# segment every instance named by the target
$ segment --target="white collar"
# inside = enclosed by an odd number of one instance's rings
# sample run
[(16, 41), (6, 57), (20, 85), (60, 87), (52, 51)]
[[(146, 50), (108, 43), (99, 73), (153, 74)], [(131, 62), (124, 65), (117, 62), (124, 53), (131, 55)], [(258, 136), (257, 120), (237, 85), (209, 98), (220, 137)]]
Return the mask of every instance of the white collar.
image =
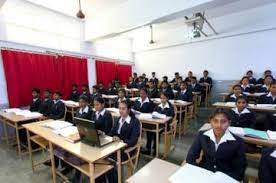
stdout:
[(87, 105), (82, 111), (81, 107), (79, 111), (80, 114), (84, 113), (88, 113), (88, 111), (89, 107)]
[(157, 106), (161, 107), (162, 109), (169, 108), (170, 108), (170, 106), (168, 102), (167, 102), (164, 107), (162, 104), (162, 103)]
[(213, 129), (211, 129), (209, 130), (205, 132), (204, 131), (204, 135), (208, 136), (215, 144), (219, 145), (225, 142), (230, 141), (234, 141), (236, 140), (233, 136), (228, 129), (226, 130), (224, 134), (221, 138), (219, 142), (220, 143), (216, 143), (216, 140)]
[(119, 102), (127, 100), (126, 99), (126, 97), (122, 98), (124, 99), (118, 98), (118, 100)]
[[(233, 94), (229, 97), (234, 98), (236, 99), (237, 98), (235, 94)], [(242, 96), (242, 94), (238, 95), (241, 96)]]
[(102, 115), (103, 116), (105, 112), (105, 109), (103, 109), (103, 110), (99, 112), (100, 111), (96, 111), (96, 115), (99, 115), (97, 116)]
[(264, 84), (264, 85), (261, 86), (264, 88), (268, 88), (266, 89), (270, 88), (268, 86)]
[(276, 96), (273, 96), (270, 91), (267, 95), (267, 97), (270, 97), (275, 98)]
[(247, 85), (241, 85), (242, 88), (246, 88), (251, 86), (249, 84)]
[(37, 101), (38, 100), (38, 96), (37, 98), (33, 98), (33, 102)]
[(146, 98), (142, 103), (142, 98), (140, 96), (138, 100), (141, 104), (149, 102), (149, 98), (147, 96)]
[[(129, 115), (125, 118), (124, 122), (127, 122), (125, 123), (130, 124), (131, 118)], [(122, 116), (119, 121), (121, 124), (123, 120)]]
[(44, 101), (46, 101), (51, 100), (49, 98), (45, 98)]
[(251, 113), (246, 107), (243, 111), (239, 113), (238, 108), (237, 110), (237, 106), (236, 108), (232, 108), (232, 109), (235, 113), (239, 115), (249, 113)]
[(58, 100), (54, 100), (54, 104), (55, 104), (60, 101), (60, 99)]
[(183, 90), (181, 90), (181, 93), (186, 93), (187, 89)]

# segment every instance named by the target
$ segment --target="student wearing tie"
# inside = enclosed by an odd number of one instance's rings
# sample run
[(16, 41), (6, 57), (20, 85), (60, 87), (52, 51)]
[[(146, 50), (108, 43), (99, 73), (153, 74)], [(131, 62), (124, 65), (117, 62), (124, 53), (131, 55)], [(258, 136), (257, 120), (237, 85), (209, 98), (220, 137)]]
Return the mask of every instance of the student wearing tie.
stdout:
[(148, 78), (147, 78), (145, 73), (142, 74), (143, 81), (145, 84), (146, 85), (148, 81)]
[(249, 79), (249, 84), (254, 85), (258, 84), (257, 83), (257, 81), (253, 76), (253, 72), (254, 71), (251, 70), (247, 71), (246, 75)]
[(272, 77), (272, 73), (271, 70), (267, 70), (264, 72), (264, 76), (263, 77), (258, 79), (257, 84), (262, 84), (263, 86), (264, 82), (264, 78), (268, 75), (271, 75)]
[[(209, 121), (211, 125), (211, 129), (206, 131), (201, 131), (196, 138), (189, 151), (186, 160), (187, 163), (201, 167), (210, 171), (215, 172), (219, 171), (226, 174), (231, 177), (239, 181), (243, 180), (246, 167), (247, 163), (246, 162), (245, 150), (245, 146), (241, 138), (231, 133), (228, 128), (231, 124), (230, 118), (228, 114), (225, 110), (221, 109), (217, 109), (214, 114), (210, 116)], [(197, 159), (199, 159), (201, 155), (201, 151), (203, 154), (199, 163), (197, 163)]]
[(179, 77), (176, 83), (177, 84), (175, 84), (173, 89), (177, 91), (180, 91), (180, 86), (182, 81), (183, 81), (182, 77)]
[(268, 93), (269, 91), (270, 85), (273, 81), (273, 77), (270, 75), (266, 75), (268, 76), (265, 76), (264, 80), (264, 84), (260, 87), (258, 91), (264, 93)]
[(162, 82), (168, 82), (168, 77), (167, 76), (163, 76), (162, 78)]
[(236, 107), (231, 109), (230, 112), (231, 126), (237, 127), (248, 128), (255, 128), (256, 121), (256, 117), (254, 113), (247, 108), (248, 106), (248, 100), (247, 98), (243, 96), (239, 96), (236, 101)]
[(142, 113), (152, 113), (152, 112), (154, 108), (154, 103), (150, 100), (148, 96), (147, 89), (143, 88), (140, 91), (140, 97), (134, 102), (133, 109)]
[(86, 95), (88, 97), (89, 101), (91, 101), (89, 88), (87, 84), (83, 84), (85, 85), (82, 85), (82, 94), (80, 95)]
[(118, 97), (115, 102), (115, 107), (118, 108), (119, 107), (119, 103), (123, 101), (129, 101), (129, 100), (126, 95), (126, 91), (123, 89), (119, 89), (118, 93)]
[(77, 84), (73, 84), (72, 87), (72, 92), (71, 92), (69, 100), (71, 100), (77, 102), (79, 98), (80, 94), (78, 91), (78, 85)]
[[(172, 104), (168, 101), (168, 97), (165, 93), (161, 93), (160, 95), (161, 103), (156, 108), (155, 106), (154, 112), (156, 112), (160, 114), (163, 114), (169, 117), (172, 117), (172, 119), (175, 115), (174, 108)], [(151, 151), (152, 149), (153, 148), (153, 154), (154, 156), (156, 152), (156, 133), (151, 132), (147, 132), (147, 138), (146, 149), (141, 152), (148, 155), (152, 154), (151, 153)], [(155, 127), (154, 125), (154, 127), (151, 125), (144, 125), (143, 124), (144, 128), (154, 129)], [(161, 129), (162, 128), (165, 126), (161, 125)], [(153, 142), (153, 146), (152, 148), (152, 141)]]
[(148, 84), (148, 90), (147, 88), (148, 92), (148, 97), (151, 98), (157, 98), (158, 96), (158, 91), (156, 87), (156, 85), (154, 85), (152, 81), (149, 81)]
[(111, 113), (105, 109), (105, 104), (104, 99), (100, 97), (96, 97), (94, 100), (94, 106), (95, 110), (92, 115), (91, 118), (92, 121), (96, 121), (95, 122), (96, 129), (100, 131), (105, 133), (106, 134), (110, 133), (110, 131), (112, 127), (113, 123), (113, 119)]
[(242, 89), (241, 85), (237, 84), (233, 86), (232, 89), (233, 92), (228, 95), (225, 99), (225, 102), (236, 102), (237, 98), (240, 96), (246, 96), (242, 94)]
[(144, 88), (146, 85), (147, 84), (143, 81), (143, 77), (141, 75), (138, 79), (138, 83), (137, 81), (136, 86), (138, 89)]
[(259, 173), (259, 179), (260, 183), (275, 183), (276, 181), (276, 149), (275, 147), (273, 148), (268, 148), (263, 150), (262, 155), (259, 166), (259, 170), (258, 175)]
[(249, 78), (246, 76), (245, 76), (241, 79), (240, 83), (242, 88), (242, 92), (253, 93), (254, 93), (254, 89), (249, 83)]
[(91, 120), (92, 114), (93, 113), (89, 105), (89, 100), (87, 96), (83, 95), (82, 94), (79, 98), (79, 107), (80, 107), (76, 112), (76, 117), (79, 118), (90, 120)]
[(133, 80), (134, 82), (138, 82), (138, 77), (137, 73), (133, 73)]
[(54, 102), (51, 108), (51, 112), (50, 113), (49, 118), (52, 119), (56, 120), (61, 119), (64, 117), (65, 113), (65, 105), (61, 100), (62, 95), (61, 92), (58, 91), (54, 93), (53, 98), (53, 102)]
[(36, 88), (35, 87), (32, 91), (32, 102), (30, 106), (30, 111), (34, 112), (38, 112), (40, 108), (40, 106), (42, 102), (40, 98), (40, 90)]
[(156, 77), (156, 73), (154, 72), (152, 72), (152, 78), (149, 80), (153, 82), (152, 83), (156, 86), (158, 86), (158, 79)]
[(162, 91), (162, 93), (166, 93), (166, 94), (169, 98), (169, 100), (171, 100), (175, 98), (175, 96), (172, 90), (169, 86), (171, 86), (167, 83), (169, 82), (163, 81), (161, 84), (160, 94)]
[(51, 99), (51, 90), (48, 89), (44, 91), (44, 99), (40, 106), (39, 112), (42, 114), (43, 114), (44, 119), (45, 119), (50, 115), (52, 106), (53, 105), (53, 101)]
[(194, 75), (192, 78), (191, 76), (191, 81), (190, 88), (191, 92), (202, 92), (202, 89), (201, 84), (200, 86), (197, 82), (197, 79)]
[(200, 78), (199, 83), (202, 84), (207, 84), (212, 85), (213, 83), (212, 78), (207, 75), (209, 75), (209, 71), (205, 70), (203, 72), (203, 76), (204, 77)]
[(107, 91), (104, 86), (102, 82), (99, 82), (98, 87), (98, 92), (101, 94), (107, 94)]
[(179, 100), (182, 100), (188, 102), (192, 102), (193, 98), (191, 91), (188, 89), (188, 86), (186, 82), (184, 81), (183, 81), (180, 86), (180, 91), (178, 93), (176, 98)]

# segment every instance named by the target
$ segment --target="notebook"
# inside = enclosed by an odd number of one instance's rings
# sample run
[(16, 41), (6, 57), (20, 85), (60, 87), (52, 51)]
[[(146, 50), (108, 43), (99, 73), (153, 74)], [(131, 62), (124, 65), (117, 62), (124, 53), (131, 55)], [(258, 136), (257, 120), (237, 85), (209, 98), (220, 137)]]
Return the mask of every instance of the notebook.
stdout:
[(269, 130), (268, 129), (267, 134), (269, 138), (269, 139), (273, 140), (276, 140), (276, 131), (272, 131)]
[(44, 127), (49, 128), (53, 130), (58, 130), (63, 129), (70, 126), (73, 126), (73, 124), (65, 121), (61, 121), (55, 120), (57, 121), (52, 121), (41, 125)]
[(250, 137), (263, 139), (267, 140), (269, 139), (267, 133), (264, 131), (256, 130), (249, 128), (244, 128), (244, 130), (245, 136)]
[(72, 143), (78, 142), (80, 139), (79, 133), (77, 127), (73, 126), (69, 126), (67, 127), (62, 129), (54, 130), (53, 132), (65, 138), (65, 140), (66, 140)]
[(152, 118), (163, 119), (165, 119), (167, 116), (165, 114), (161, 114), (157, 112), (153, 112), (152, 114)]

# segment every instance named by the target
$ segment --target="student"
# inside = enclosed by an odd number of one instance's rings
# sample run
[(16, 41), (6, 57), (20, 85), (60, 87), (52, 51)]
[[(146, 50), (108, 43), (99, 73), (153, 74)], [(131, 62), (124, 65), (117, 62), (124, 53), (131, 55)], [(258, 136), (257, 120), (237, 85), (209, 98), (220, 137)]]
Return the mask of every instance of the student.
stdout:
[(236, 101), (236, 107), (231, 109), (230, 112), (231, 126), (237, 127), (248, 128), (255, 128), (256, 121), (256, 117), (254, 113), (247, 108), (248, 106), (248, 100), (247, 98), (243, 96), (239, 96)]
[(270, 85), (270, 89), (269, 87), (270, 92), (266, 95), (262, 96), (259, 101), (259, 103), (264, 104), (276, 104), (276, 83), (274, 80)]
[(53, 96), (53, 100), (54, 104), (52, 105), (51, 110), (49, 117), (50, 119), (59, 120), (57, 119), (62, 119), (64, 117), (65, 113), (65, 105), (61, 100), (61, 96), (62, 96), (61, 92), (57, 91), (56, 91)]
[(241, 79), (240, 83), (242, 88), (242, 92), (254, 93), (254, 88), (250, 85), (249, 84), (249, 78), (246, 76), (245, 76)]
[(79, 107), (80, 107), (76, 112), (76, 117), (79, 118), (90, 120), (92, 116), (92, 111), (89, 105), (89, 101), (90, 102), (87, 96), (83, 95), (82, 94), (79, 98)]
[(78, 91), (78, 85), (77, 84), (73, 84), (72, 87), (72, 92), (71, 92), (69, 100), (71, 100), (77, 102), (79, 98), (80, 94)]
[(40, 90), (36, 88), (35, 88), (33, 89), (32, 90), (32, 98), (33, 96), (32, 103), (30, 105), (30, 111), (34, 112), (38, 112), (40, 108), (40, 106), (42, 102), (40, 98)]
[[(161, 88), (159, 93), (161, 93), (162, 92), (167, 94), (169, 98), (169, 100), (171, 100), (175, 98), (175, 96), (172, 90), (169, 86), (168, 82), (167, 81), (163, 81), (161, 84)], [(159, 95), (160, 97), (160, 94)]]
[(183, 81), (180, 86), (180, 91), (178, 93), (176, 98), (179, 100), (190, 102), (192, 102), (193, 98), (192, 93), (191, 93), (189, 89), (188, 91), (188, 86), (186, 82), (184, 81)]
[(92, 107), (94, 104), (94, 98), (103, 96), (99, 93), (99, 90), (97, 84), (96, 86), (95, 84), (92, 88), (92, 92), (90, 96), (89, 101)]
[(193, 78), (193, 73), (194, 72), (190, 71), (189, 70), (188, 75), (185, 79), (184, 81), (188, 83), (189, 85), (191, 81), (192, 76)]
[(190, 88), (191, 92), (202, 92), (202, 89), (201, 84), (200, 86), (197, 82), (197, 79), (194, 75), (192, 78), (191, 76), (191, 81)]
[(133, 109), (142, 113), (152, 113), (152, 112), (154, 108), (154, 104), (148, 97), (147, 89), (143, 88), (140, 91), (140, 97), (134, 102)]
[(118, 97), (115, 101), (115, 107), (118, 108), (119, 107), (119, 103), (123, 101), (129, 101), (129, 100), (126, 95), (126, 91), (123, 89), (119, 89), (118, 93)]
[(259, 166), (259, 170), (258, 175), (259, 173), (259, 179), (260, 183), (275, 183), (276, 181), (276, 162), (275, 151), (276, 151), (275, 147), (273, 148), (268, 148), (263, 150), (262, 155)]
[(179, 77), (179, 72), (175, 72), (175, 76), (173, 80), (169, 82), (172, 83), (176, 83), (178, 79), (180, 76)]
[(167, 76), (163, 76), (162, 81), (163, 82), (168, 82), (168, 77)]
[(52, 106), (53, 105), (53, 101), (51, 99), (51, 90), (48, 89), (44, 91), (44, 99), (40, 106), (39, 113), (43, 114), (43, 115), (45, 119), (50, 115)]
[(258, 84), (257, 83), (257, 81), (253, 76), (253, 72), (254, 71), (250, 70), (246, 72), (246, 75), (249, 79), (249, 84), (254, 85)]
[[(210, 116), (209, 121), (211, 125), (212, 129), (205, 131), (201, 131), (196, 138), (189, 151), (186, 160), (187, 163), (195, 165), (214, 172), (218, 171), (222, 172), (239, 181), (243, 180), (246, 167), (247, 163), (246, 162), (245, 150), (245, 146), (241, 138), (231, 133), (228, 128), (231, 124), (230, 119), (228, 114), (225, 110), (221, 109), (217, 109), (214, 114)], [(200, 158), (201, 150), (203, 155), (201, 160), (198, 164), (196, 160)]]
[(136, 83), (132, 77), (129, 77), (129, 81), (127, 85), (127, 88), (132, 89), (133, 88), (137, 88), (137, 87)]
[(152, 83), (156, 86), (158, 85), (158, 79), (156, 77), (156, 73), (154, 72), (152, 72), (152, 78), (149, 80), (153, 82)]
[(86, 95), (88, 97), (89, 101), (91, 101), (90, 97), (90, 93), (89, 88), (87, 84), (83, 84), (85, 85), (82, 85), (82, 95)]
[(233, 86), (232, 89), (233, 92), (228, 95), (225, 100), (225, 102), (236, 102), (237, 98), (240, 96), (245, 96), (242, 94), (242, 90), (241, 85), (237, 84)]
[(133, 73), (133, 80), (134, 82), (138, 82), (138, 77), (137, 73)]
[(144, 88), (146, 85), (147, 84), (143, 81), (143, 77), (141, 75), (138, 79), (138, 83), (137, 81), (136, 86), (138, 89)]
[(213, 82), (211, 77), (207, 76), (209, 75), (209, 72), (206, 70), (203, 71), (203, 76), (204, 77), (200, 78), (199, 83), (202, 84), (208, 84), (212, 86)]
[(108, 86), (108, 88), (106, 94), (109, 95), (117, 95), (117, 91), (113, 84), (110, 82)]
[(176, 83), (173, 88), (174, 90), (179, 91), (180, 91), (180, 86), (182, 81), (183, 81), (182, 77), (179, 77)]
[(258, 89), (258, 91), (264, 93), (268, 93), (269, 91), (270, 84), (272, 83), (273, 79), (274, 78), (270, 75), (266, 75), (268, 76), (265, 76), (264, 80), (264, 84)]
[(107, 91), (104, 87), (103, 83), (101, 82), (99, 82), (98, 87), (98, 92), (101, 94), (107, 94)]
[[(162, 103), (155, 107), (154, 112), (155, 112), (166, 115), (166, 116), (171, 117), (173, 118), (175, 115), (174, 108), (172, 104), (168, 101), (168, 97), (166, 93), (161, 93), (160, 96), (161, 102)], [(147, 132), (147, 137), (146, 150), (142, 153), (150, 155), (151, 153), (152, 145), (152, 141), (153, 143), (153, 154), (155, 154), (156, 148), (156, 134), (152, 132)], [(152, 129), (152, 124), (151, 126), (147, 125), (144, 127), (147, 128), (147, 126)]]
[(263, 78), (259, 78), (257, 82), (257, 84), (262, 84), (263, 86), (264, 82), (264, 78), (268, 75), (271, 75), (272, 77), (272, 73), (271, 70), (266, 70), (264, 73), (264, 74)]
[(113, 124), (113, 119), (111, 113), (104, 108), (105, 104), (104, 99), (100, 97), (96, 97), (94, 100), (94, 104), (95, 112), (94, 111), (91, 117), (91, 120), (96, 122), (95, 123), (96, 129), (100, 131), (106, 133), (104, 134), (109, 134)]
[(147, 88), (148, 92), (148, 97), (151, 98), (157, 98), (158, 96), (158, 91), (156, 87), (156, 85), (154, 85), (152, 81), (149, 81), (148, 84), (148, 90)]
[(143, 73), (142, 76), (144, 84), (146, 85), (148, 81), (148, 78), (147, 78), (145, 73)]

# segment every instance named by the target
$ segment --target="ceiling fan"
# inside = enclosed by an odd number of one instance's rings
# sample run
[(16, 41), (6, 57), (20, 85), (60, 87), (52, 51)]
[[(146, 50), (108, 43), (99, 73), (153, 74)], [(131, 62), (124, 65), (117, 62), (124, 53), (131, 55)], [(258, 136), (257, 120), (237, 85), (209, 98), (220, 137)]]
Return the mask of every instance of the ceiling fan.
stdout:
[(81, 7), (81, 0), (79, 0), (79, 10), (76, 15), (78, 18), (83, 19), (85, 18), (85, 14), (82, 12)]

